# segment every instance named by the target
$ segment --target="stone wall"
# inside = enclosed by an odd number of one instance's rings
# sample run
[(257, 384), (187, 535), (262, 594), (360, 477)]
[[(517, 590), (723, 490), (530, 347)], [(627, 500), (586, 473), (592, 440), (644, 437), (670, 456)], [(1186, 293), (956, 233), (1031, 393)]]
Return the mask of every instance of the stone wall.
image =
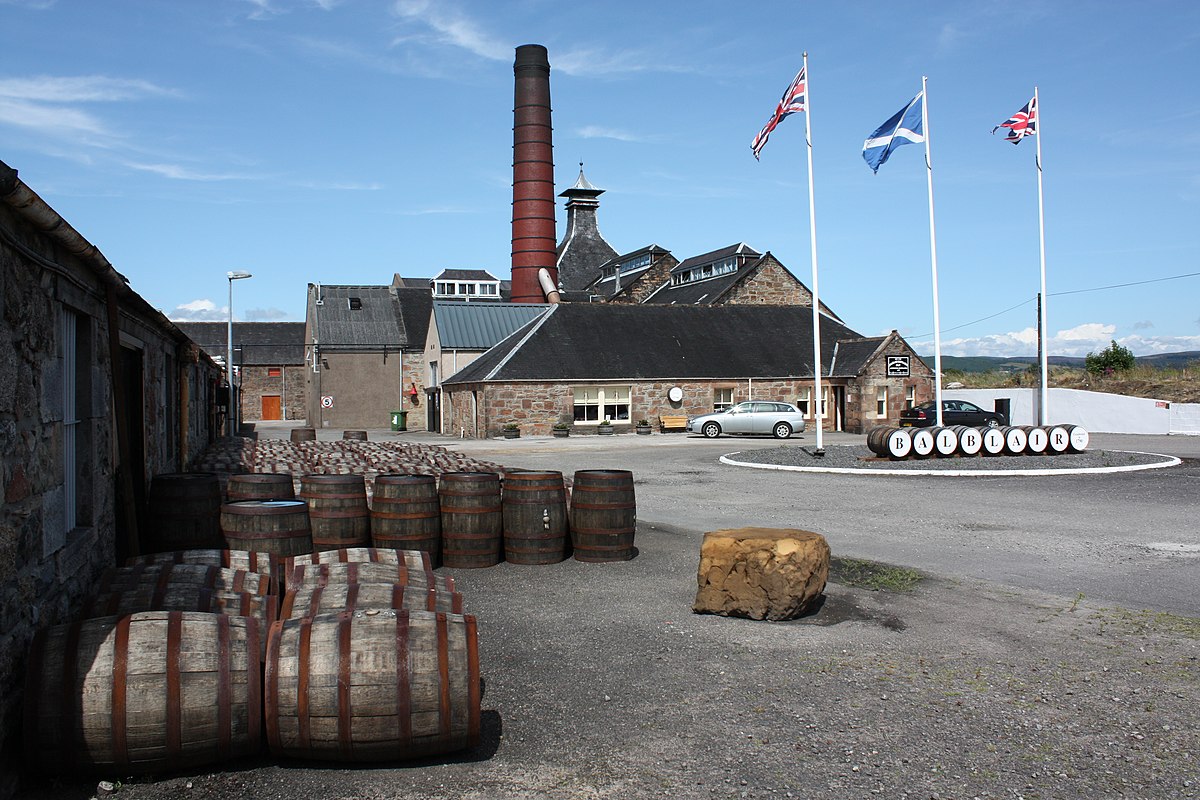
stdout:
[(665, 253), (657, 258), (651, 266), (643, 272), (631, 283), (611, 298), (608, 302), (624, 304), (641, 304), (652, 294), (671, 280), (670, 271), (680, 263), (670, 253)]
[[(100, 274), (117, 281), (105, 262), (74, 257), (58, 239), (42, 233), (6, 203), (0, 202), (0, 479), (5, 499), (0, 515), (0, 798), (12, 793), (20, 757), (18, 709), (28, 647), (37, 630), (72, 620), (103, 569), (115, 564), (125, 542), (117, 542), (117, 449), (106, 285)], [(126, 415), (142, 423), (130, 433), (137, 462), (126, 472), (137, 477), (133, 495), (144, 497), (154, 473), (183, 470), (211, 438), (212, 386), (218, 374), (214, 365), (141, 299), (123, 287), (117, 290), (119, 343), (133, 410)], [(75, 388), (75, 402), (68, 409), (69, 387)], [(64, 222), (53, 230), (74, 234)], [(43, 218), (54, 214), (47, 207), (40, 209)]]
[(721, 304), (766, 305), (791, 305), (812, 307), (812, 294), (772, 256), (767, 254), (753, 274), (736, 284), (728, 295), (720, 299)]
[[(933, 371), (922, 361), (905, 341), (893, 332), (880, 351), (868, 365), (858, 380), (851, 382), (847, 392), (847, 413), (846, 428), (849, 432), (864, 433), (877, 426), (898, 424), (900, 412), (906, 407), (906, 399), (909, 388), (915, 389), (914, 405), (919, 405), (934, 398)], [(910, 372), (909, 377), (887, 377), (887, 355), (909, 356)], [(887, 387), (887, 406), (885, 419), (877, 416), (877, 392), (880, 387)]]
[[(263, 396), (280, 396), (282, 419), (301, 420), (306, 417), (305, 402), (306, 365), (301, 364), (267, 366), (246, 366), (241, 369), (241, 408), (243, 421), (258, 421), (262, 419)], [(274, 377), (269, 374), (270, 369), (277, 369), (280, 373)]]

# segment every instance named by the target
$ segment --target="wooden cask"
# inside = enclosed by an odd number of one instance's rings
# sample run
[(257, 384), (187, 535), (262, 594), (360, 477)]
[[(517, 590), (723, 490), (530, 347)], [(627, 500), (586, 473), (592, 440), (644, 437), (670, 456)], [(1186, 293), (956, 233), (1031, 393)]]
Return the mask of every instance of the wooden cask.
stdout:
[(251, 473), (230, 475), (226, 487), (226, 497), (229, 502), (244, 500), (287, 500), (295, 498), (294, 480), (291, 474), (283, 473)]
[(268, 746), (275, 756), (354, 762), (391, 761), (448, 753), (474, 747), (479, 743), (481, 690), (476, 621), (473, 616), (417, 611), (373, 609), (279, 621), (271, 628), (265, 672), (265, 711)]
[(290, 441), (295, 443), (311, 441), (315, 441), (316, 437), (316, 432), (314, 428), (310, 427), (293, 428), (290, 433)]
[(167, 473), (154, 476), (150, 486), (148, 508), (148, 526), (142, 537), (143, 550), (149, 552), (212, 548), (221, 548), (223, 544), (220, 534), (218, 516), (221, 503), (221, 492), (218, 477), (215, 473), (199, 473)]
[(292, 499), (274, 500), (253, 499), (229, 502), (221, 506), (220, 513), (221, 530), (225, 543), (229, 548), (271, 553), (280, 556), (289, 556), (312, 552), (314, 545), (310, 523), (308, 506), (304, 501)]
[(1006, 444), (1005, 434), (1002, 428), (997, 428), (990, 427), (980, 429), (982, 442), (981, 447), (981, 453), (985, 456), (996, 456), (1001, 455), (1005, 452)]
[(256, 619), (194, 612), (169, 611), (92, 619), (40, 631), (33, 641), (26, 670), (24, 724), (24, 743), (28, 761), (54, 773), (69, 767), (120, 769), (120, 775), (196, 767), (256, 753), (261, 745), (262, 700), (259, 656), (261, 633)]
[(1026, 452), (1027, 434), (1023, 428), (1015, 426), (1007, 426), (1000, 429), (1004, 435), (1005, 439), (1005, 455), (1021, 455)]
[(463, 596), (455, 591), (446, 591), (435, 587), (397, 584), (368, 583), (364, 584), (330, 584), (320, 587), (289, 590), (284, 597), (279, 619), (310, 617), (342, 611), (364, 610), (373, 608), (417, 610), (463, 614)]
[(360, 441), (368, 441), (367, 430), (343, 430), (343, 440)]
[(974, 456), (979, 454), (983, 445), (983, 438), (981, 429), (969, 426), (952, 426), (957, 438), (957, 452), (963, 455)]
[(370, 519), (364, 477), (360, 475), (310, 475), (302, 476), (300, 496), (309, 505), (309, 519), (312, 533), (313, 547), (317, 551), (370, 545)]
[(884, 439), (885, 452), (890, 459), (897, 460), (907, 458), (912, 451), (914, 433), (908, 428), (894, 428), (889, 430)]
[(1049, 441), (1049, 437), (1046, 428), (1039, 426), (1020, 426), (1026, 432), (1026, 442), (1025, 453), (1033, 455), (1041, 455), (1045, 453), (1048, 447)]
[(299, 564), (286, 574), (286, 590), (300, 590), (332, 585), (364, 584), (368, 583), (409, 585), (426, 588), (436, 588), (451, 592), (455, 589), (453, 577), (434, 574), (432, 568), (415, 563), (388, 564), (367, 562)]
[(272, 554), (252, 551), (220, 549), (205, 549), (201, 550), (187, 550), (163, 552), (133, 557), (126, 560), (126, 566), (176, 564), (188, 564), (220, 567), (258, 573), (269, 577), (274, 575), (275, 559)]
[(424, 551), (390, 548), (368, 547), (356, 547), (324, 551), (318, 551), (290, 556), (282, 560), (284, 571), (287, 575), (297, 566), (315, 564), (357, 563), (404, 564), (415, 570), (431, 571), (433, 567), (431, 555)]
[(197, 564), (140, 564), (124, 567), (110, 568), (103, 573), (96, 589), (97, 594), (148, 587), (159, 587), (173, 585), (266, 595), (274, 594), (272, 576), (258, 573)]
[(570, 527), (575, 559), (586, 562), (601, 562), (629, 560), (635, 556), (634, 538), (636, 523), (636, 505), (632, 472), (625, 470), (578, 470), (574, 474), (570, 515)]
[(440, 562), (441, 550), (441, 517), (436, 478), (431, 475), (394, 475), (380, 475), (375, 478), (371, 510), (371, 528), (372, 544), (377, 547), (428, 551), (436, 567)]
[(442, 537), (442, 565), (454, 568), (479, 568), (492, 566), (502, 561), (503, 525), (500, 476), (492, 472), (450, 472), (442, 474), (439, 489)]
[(935, 450), (935, 438), (934, 434), (935, 428), (925, 427), (926, 428), (913, 429), (910, 431), (911, 443), (911, 455), (916, 458), (926, 458), (932, 455)]
[(504, 554), (505, 560), (511, 563), (536, 565), (558, 563), (566, 557), (568, 538), (567, 511), (563, 475), (557, 471), (522, 471), (507, 473), (503, 481), (502, 508)]

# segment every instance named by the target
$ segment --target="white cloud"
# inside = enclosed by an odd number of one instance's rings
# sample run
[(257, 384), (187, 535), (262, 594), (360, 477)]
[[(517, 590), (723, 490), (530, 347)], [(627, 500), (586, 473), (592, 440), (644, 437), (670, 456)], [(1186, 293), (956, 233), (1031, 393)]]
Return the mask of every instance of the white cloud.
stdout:
[(645, 139), (634, 134), (615, 128), (608, 128), (594, 125), (590, 125), (575, 129), (575, 133), (582, 138), (604, 138), (627, 142), (636, 142), (645, 141)]
[(173, 310), (165, 313), (169, 320), (178, 322), (183, 321), (193, 322), (204, 321), (228, 321), (228, 306), (218, 307), (213, 301), (206, 299), (198, 299), (180, 305)]
[(515, 49), (510, 43), (502, 41), (484, 32), (472, 21), (442, 2), (435, 3), (428, 0), (397, 0), (393, 7), (396, 14), (403, 19), (420, 23), (430, 28), (438, 42), (460, 48), (486, 59), (504, 61), (512, 59)]
[(126, 102), (157, 96), (174, 96), (178, 93), (143, 80), (93, 76), (42, 76), (0, 79), (0, 125), (8, 125), (34, 131), (47, 140), (64, 141), (80, 147), (109, 148), (120, 142), (120, 134), (91, 112), (82, 108), (83, 104)]
[(126, 162), (125, 166), (137, 170), (153, 173), (170, 179), (206, 182), (253, 179), (253, 176), (238, 174), (225, 174), (203, 173), (176, 164), (150, 164), (131, 162)]
[(0, 97), (51, 103), (78, 102), (106, 102), (137, 99), (150, 95), (173, 95), (178, 93), (143, 80), (114, 78), (94, 75), (90, 76), (38, 76), (26, 78), (12, 78), (0, 79)]
[[(1149, 337), (1136, 334), (1117, 338), (1115, 325), (1103, 323), (1086, 323), (1058, 332), (1046, 343), (1048, 355), (1081, 357), (1104, 349), (1115, 339), (1120, 345), (1129, 349), (1136, 355), (1200, 350), (1200, 336), (1163, 336)], [(942, 340), (942, 354), (952, 356), (991, 356), (1002, 357), (1037, 356), (1037, 335), (1035, 327), (1019, 331), (969, 338)], [(933, 353), (932, 338), (910, 342), (919, 353)]]
[(1132, 327), (1136, 331), (1152, 329), (1155, 327), (1153, 321), (1148, 320), (1144, 320), (1135, 323)]
[(288, 321), (291, 316), (288, 312), (276, 308), (256, 309), (247, 309), (245, 313), (245, 317), (247, 321), (273, 322), (282, 321)]

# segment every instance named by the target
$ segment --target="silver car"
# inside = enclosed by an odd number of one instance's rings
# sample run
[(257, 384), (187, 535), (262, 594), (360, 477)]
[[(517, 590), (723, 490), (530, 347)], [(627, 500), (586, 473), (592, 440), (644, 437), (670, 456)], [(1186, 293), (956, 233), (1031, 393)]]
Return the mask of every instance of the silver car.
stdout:
[(726, 410), (689, 418), (686, 427), (687, 432), (700, 433), (710, 439), (726, 434), (772, 435), (778, 438), (788, 438), (794, 433), (805, 431), (805, 416), (794, 406), (787, 403), (768, 401), (748, 401), (737, 404)]

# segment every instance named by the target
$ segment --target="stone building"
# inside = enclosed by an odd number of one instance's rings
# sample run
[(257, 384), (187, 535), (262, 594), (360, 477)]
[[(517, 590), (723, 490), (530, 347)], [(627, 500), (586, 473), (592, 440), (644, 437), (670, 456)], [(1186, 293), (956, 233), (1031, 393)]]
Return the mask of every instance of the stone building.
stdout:
[(0, 797), (11, 792), (20, 756), (17, 712), (26, 654), (36, 630), (73, 620), (102, 571), (140, 550), (139, 533), (145, 531), (145, 501), (154, 475), (185, 470), (214, 437), (220, 370), (182, 331), (131, 289), (107, 258), (18, 177), (16, 171), (0, 161), (0, 284), (3, 288), (0, 342), (0, 472), (5, 498), (0, 517)]
[[(303, 420), (306, 414), (305, 403), (306, 367), (304, 355), (305, 324), (301, 322), (233, 322), (233, 364), (235, 368), (239, 419), (245, 422), (269, 420)], [(224, 362), (229, 348), (229, 325), (221, 322), (176, 322), (177, 326), (203, 349), (210, 357)]]
[(308, 285), (305, 331), (306, 420), (312, 428), (389, 428), (393, 411), (406, 411), (409, 430), (426, 430), (426, 416), (421, 412), (426, 395), (424, 351), (432, 309), (431, 287), (412, 288), (402, 285), (402, 279), (394, 279), (391, 286)]
[[(819, 417), (825, 429), (858, 432), (897, 420), (901, 407), (922, 403), (932, 395), (932, 373), (899, 334), (864, 338), (828, 314), (821, 317), (823, 396), (819, 404), (812, 395), (814, 376), (811, 307), (755, 305), (622, 305), (574, 303), (551, 306), (547, 312), (442, 383), (444, 411), (453, 430), (475, 437), (497, 436), (506, 423), (515, 422), (528, 434), (548, 434), (555, 423), (569, 422), (578, 433), (594, 432), (604, 418), (621, 430), (644, 418), (654, 423), (660, 415), (701, 414), (752, 398), (798, 403), (815, 425)], [(679, 388), (681, 400), (670, 400), (670, 389)]]
[(564, 239), (558, 244), (556, 265), (559, 285), (564, 292), (574, 292), (585, 289), (596, 279), (596, 267), (618, 256), (616, 250), (604, 239), (599, 230), (597, 215), (599, 204), (599, 195), (605, 191), (592, 185), (584, 175), (581, 162), (579, 177), (574, 185), (558, 195), (567, 199), (566, 208), (567, 219)]

